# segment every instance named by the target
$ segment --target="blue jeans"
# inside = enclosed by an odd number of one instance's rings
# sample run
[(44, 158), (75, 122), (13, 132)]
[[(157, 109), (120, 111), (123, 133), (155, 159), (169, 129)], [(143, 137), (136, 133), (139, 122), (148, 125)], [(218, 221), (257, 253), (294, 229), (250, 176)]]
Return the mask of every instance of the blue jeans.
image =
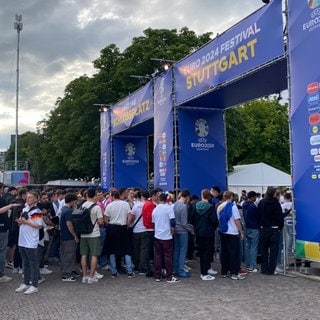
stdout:
[(174, 270), (174, 274), (178, 275), (179, 274), (183, 274), (185, 273), (184, 268), (188, 245), (188, 233), (183, 233), (181, 234), (174, 234), (174, 251), (173, 258)]
[(60, 230), (57, 230), (54, 236), (50, 245), (49, 251), (48, 258), (55, 258), (55, 257), (59, 258), (60, 239)]
[(256, 268), (257, 262), (257, 256), (259, 240), (260, 234), (259, 229), (255, 229), (247, 228), (245, 232), (245, 257), (246, 267), (249, 268)]
[(283, 229), (280, 233), (279, 231), (279, 239), (278, 248), (277, 261), (277, 265), (282, 265), (283, 263), (282, 255), (283, 251), (282, 253), (283, 247)]
[[(109, 258), (110, 260), (110, 265), (112, 274), (116, 274), (117, 273), (116, 262), (116, 255), (114, 254), (110, 254)], [(125, 255), (125, 261), (127, 273), (132, 273), (132, 263), (131, 256), (129, 255)]]
[(36, 248), (31, 248), (19, 247), (20, 253), (22, 258), (24, 274), (24, 284), (29, 285), (31, 281), (32, 285), (32, 286), (37, 287), (38, 285), (39, 270), (39, 266), (38, 249)]
[(0, 276), (1, 278), (4, 274), (6, 259), (6, 254), (8, 239), (8, 232), (0, 232)]
[(100, 267), (103, 267), (107, 265), (108, 263), (108, 259), (106, 254), (102, 254), (103, 249), (105, 241), (106, 235), (106, 229), (107, 228), (103, 227), (101, 228), (100, 229), (100, 255), (98, 257), (98, 263)]

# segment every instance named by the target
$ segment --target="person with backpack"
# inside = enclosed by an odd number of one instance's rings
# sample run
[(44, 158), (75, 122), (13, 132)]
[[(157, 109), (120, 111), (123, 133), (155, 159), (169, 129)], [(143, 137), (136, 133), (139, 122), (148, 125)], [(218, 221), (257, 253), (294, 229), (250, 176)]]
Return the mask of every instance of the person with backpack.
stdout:
[[(81, 265), (83, 276), (82, 283), (89, 284), (93, 284), (94, 282), (98, 282), (98, 278), (95, 276), (97, 265), (98, 257), (100, 253), (100, 226), (103, 225), (103, 214), (100, 207), (97, 205), (95, 205), (97, 201), (95, 189), (91, 188), (88, 189), (86, 194), (87, 196), (86, 202), (82, 203), (82, 208), (90, 209), (90, 214), (91, 222), (93, 225), (93, 229), (91, 233), (81, 234), (80, 237), (80, 245)], [(87, 259), (90, 254), (91, 257), (89, 274), (87, 274)]]
[(223, 202), (218, 206), (217, 211), (218, 216), (220, 225), (219, 228), (220, 241), (221, 247), (220, 246), (221, 255), (220, 253), (221, 265), (221, 273), (222, 277), (226, 277), (229, 271), (231, 274), (231, 280), (242, 280), (246, 277), (239, 274), (239, 260), (238, 258), (240, 254), (240, 239), (243, 240), (244, 238), (244, 234), (242, 228), (241, 219), (240, 214), (236, 205), (233, 201), (234, 194), (230, 191), (225, 191), (223, 194)]

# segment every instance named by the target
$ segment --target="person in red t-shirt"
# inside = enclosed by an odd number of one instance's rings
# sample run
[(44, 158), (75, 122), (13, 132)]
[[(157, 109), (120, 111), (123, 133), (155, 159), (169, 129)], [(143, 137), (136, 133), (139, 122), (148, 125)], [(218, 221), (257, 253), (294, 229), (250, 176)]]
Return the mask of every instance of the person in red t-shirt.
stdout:
[(150, 261), (154, 254), (154, 226), (152, 222), (152, 213), (158, 202), (158, 194), (159, 190), (158, 189), (154, 189), (150, 191), (150, 199), (146, 200), (142, 208), (142, 217), (143, 223), (146, 229), (147, 239), (146, 258), (145, 256), (146, 262), (145, 260), (146, 268), (146, 277), (151, 277), (153, 276), (153, 272), (151, 268)]

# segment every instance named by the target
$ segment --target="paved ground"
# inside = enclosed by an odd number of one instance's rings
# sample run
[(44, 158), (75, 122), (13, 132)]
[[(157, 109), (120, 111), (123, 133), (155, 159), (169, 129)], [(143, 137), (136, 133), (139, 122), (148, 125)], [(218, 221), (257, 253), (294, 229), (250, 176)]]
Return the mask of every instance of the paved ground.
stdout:
[(250, 274), (246, 280), (241, 281), (228, 278), (224, 279), (218, 276), (214, 281), (200, 281), (198, 262), (188, 263), (192, 268), (192, 278), (182, 280), (181, 283), (171, 284), (164, 282), (157, 283), (152, 279), (147, 279), (142, 276), (129, 280), (124, 274), (116, 279), (111, 279), (109, 271), (102, 271), (105, 277), (94, 285), (82, 285), (80, 279), (73, 283), (66, 283), (59, 280), (58, 266), (50, 266), (54, 273), (45, 277), (47, 281), (40, 285), (38, 293), (28, 296), (14, 291), (21, 281), (21, 275), (13, 274), (13, 281), (4, 284), (0, 282), (0, 320), (16, 320), (83, 319), (93, 320), (114, 319), (128, 320), (135, 319), (143, 320), (147, 319), (186, 320), (190, 319), (249, 320), (279, 319), (302, 320), (320, 319), (319, 282), (303, 277), (292, 278), (281, 275), (267, 276), (260, 274)]

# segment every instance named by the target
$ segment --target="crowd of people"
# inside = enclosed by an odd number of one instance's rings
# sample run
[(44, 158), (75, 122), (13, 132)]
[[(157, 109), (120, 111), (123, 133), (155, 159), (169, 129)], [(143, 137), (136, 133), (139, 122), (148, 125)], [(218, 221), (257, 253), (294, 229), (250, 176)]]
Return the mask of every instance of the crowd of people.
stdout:
[[(112, 188), (105, 194), (100, 188), (92, 187), (86, 190), (67, 189), (63, 190), (29, 191), (25, 188), (5, 187), (0, 183), (0, 283), (13, 280), (5, 274), (5, 268), (11, 268), (13, 273), (23, 273), (23, 281), (15, 291), (28, 295), (38, 292), (38, 285), (44, 281), (44, 275), (52, 273), (47, 266), (51, 263), (59, 263), (61, 280), (65, 282), (73, 282), (80, 278), (82, 283), (90, 285), (99, 281), (104, 275), (98, 272), (97, 267), (111, 271), (111, 277), (115, 279), (123, 272), (130, 279), (140, 274), (159, 282), (176, 283), (192, 275), (186, 261), (199, 259), (201, 280), (206, 281), (214, 280), (218, 273), (224, 278), (229, 277), (233, 280), (244, 280), (249, 272), (258, 272), (257, 261), (259, 246), (261, 254), (261, 274), (274, 275), (281, 269), (282, 231), (284, 227), (288, 228), (286, 235), (292, 235), (293, 231), (291, 193), (280, 194), (275, 188), (269, 187), (262, 199), (254, 190), (247, 193), (243, 191), (240, 199), (231, 191), (222, 192), (218, 186), (202, 190), (200, 199), (185, 189), (176, 194), (159, 189), (143, 190), (136, 188)], [(77, 208), (89, 209), (92, 226), (90, 233), (80, 234), (76, 232), (73, 216)], [(216, 270), (213, 263), (218, 251), (221, 271)], [(289, 237), (287, 250), (292, 250), (292, 238)]]

